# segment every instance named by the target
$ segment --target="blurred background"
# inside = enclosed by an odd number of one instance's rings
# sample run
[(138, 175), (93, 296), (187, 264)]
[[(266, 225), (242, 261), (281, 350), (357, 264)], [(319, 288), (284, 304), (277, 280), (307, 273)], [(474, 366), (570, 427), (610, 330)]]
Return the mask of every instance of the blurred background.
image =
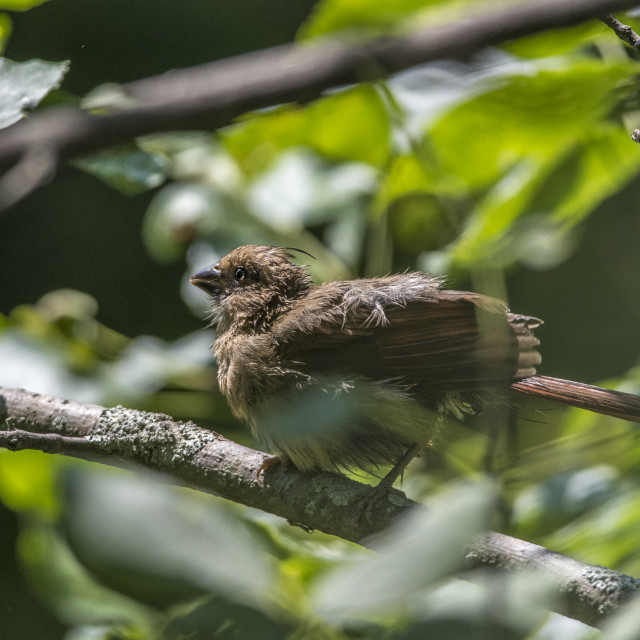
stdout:
[[(205, 296), (187, 283), (188, 276), (242, 243), (268, 243), (299, 247), (317, 257), (308, 266), (317, 281), (384, 274), (411, 268), (446, 274), (449, 287), (475, 290), (506, 299), (513, 311), (540, 317), (544, 374), (640, 392), (638, 325), (640, 150), (629, 135), (639, 124), (636, 55), (598, 21), (504, 44), (464, 62), (443, 61), (410, 70), (382, 82), (344, 88), (305, 106), (287, 105), (248, 116), (222, 131), (161, 134), (61, 166), (51, 181), (0, 215), (0, 384), (89, 402), (159, 411), (209, 427), (250, 446), (258, 446), (229, 412), (217, 390)], [(469, 596), (433, 575), (412, 592), (411, 607), (391, 601), (381, 621), (367, 611), (338, 612), (318, 581), (351, 562), (362, 551), (319, 534), (308, 536), (271, 517), (149, 481), (139, 495), (125, 473), (36, 453), (0, 451), (0, 558), (0, 617), (8, 638), (127, 638), (222, 637), (422, 637), (437, 630), (441, 637), (592, 637), (594, 630), (534, 609), (525, 621), (512, 616), (519, 604), (488, 621), (480, 602), (513, 585), (488, 580)], [(245, 0), (237, 3), (157, 0), (54, 0), (43, 2), (0, 2), (4, 56), (18, 64), (33, 60), (70, 63), (59, 88), (53, 87), (39, 108), (54, 104), (109, 105), (113, 85), (286, 42), (336, 35), (358, 37), (400, 32), (461, 17), (458, 11), (489, 8), (492, 2), (403, 1), (350, 3), (346, 0)], [(499, 520), (508, 532), (591, 562), (639, 574), (636, 428), (620, 421), (537, 405), (522, 408), (519, 426), (501, 439), (494, 467), (505, 507)], [(481, 422), (451, 426), (444, 449), (415, 465), (402, 488), (412, 497), (427, 497), (456, 479), (482, 476), (486, 433)], [(205, 581), (186, 553), (166, 561), (187, 539), (202, 554), (210, 535), (231, 523), (246, 533), (225, 537), (231, 554), (257, 556), (244, 584), (230, 590), (228, 576), (211, 567)], [(166, 549), (136, 564), (148, 544), (144, 523), (166, 532)], [(260, 586), (273, 585), (269, 602), (247, 587), (257, 565), (265, 567)], [(469, 527), (470, 535), (491, 510), (493, 489), (481, 489), (486, 510)], [(166, 526), (163, 513), (178, 508), (183, 528)], [(97, 525), (96, 509), (123, 526)], [(454, 609), (471, 598), (478, 609)], [(353, 588), (366, 590), (367, 576)], [(449, 576), (460, 570), (452, 559)]]

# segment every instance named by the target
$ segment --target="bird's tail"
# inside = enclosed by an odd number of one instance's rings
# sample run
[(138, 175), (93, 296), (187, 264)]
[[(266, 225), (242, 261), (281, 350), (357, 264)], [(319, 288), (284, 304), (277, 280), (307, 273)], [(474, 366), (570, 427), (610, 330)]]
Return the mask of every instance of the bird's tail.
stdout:
[(515, 382), (510, 386), (514, 391), (529, 396), (536, 397), (622, 419), (640, 423), (640, 396), (577, 382), (544, 376), (535, 375)]

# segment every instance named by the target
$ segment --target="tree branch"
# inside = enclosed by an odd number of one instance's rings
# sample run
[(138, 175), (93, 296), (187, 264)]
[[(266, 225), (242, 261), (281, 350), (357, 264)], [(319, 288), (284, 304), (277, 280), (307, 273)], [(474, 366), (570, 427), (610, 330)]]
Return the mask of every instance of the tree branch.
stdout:
[(640, 52), (640, 36), (637, 35), (630, 26), (623, 23), (618, 20), (612, 15), (608, 15), (600, 19), (614, 31), (619, 38), (639, 52)]
[[(299, 524), (366, 545), (366, 537), (386, 527), (405, 510), (419, 505), (393, 492), (373, 507), (372, 522), (353, 523), (353, 505), (370, 490), (367, 486), (332, 473), (303, 474), (294, 470), (271, 469), (266, 471), (262, 480), (256, 479), (256, 472), (267, 455), (228, 440), (216, 433), (189, 423), (177, 423), (167, 416), (117, 407), (110, 409), (19, 390), (0, 387), (0, 446), (15, 450), (27, 448), (82, 457), (93, 456), (108, 464), (116, 464), (122, 460), (171, 475), (191, 487), (278, 515)], [(559, 594), (557, 611), (594, 626), (640, 591), (640, 580), (605, 568), (589, 565), (530, 543), (497, 533), (489, 533), (476, 541), (468, 555), (470, 562), (490, 567), (514, 570), (534, 568), (549, 572), (555, 577)]]
[(96, 116), (75, 108), (52, 108), (40, 111), (0, 133), (0, 168), (7, 168), (35, 149), (54, 158), (69, 158), (128, 141), (138, 136), (160, 131), (194, 129), (212, 130), (230, 124), (240, 115), (249, 111), (288, 102), (306, 102), (317, 98), (326, 90), (347, 84), (378, 79), (418, 64), (444, 58), (465, 59), (481, 49), (512, 39), (549, 29), (563, 27), (635, 5), (635, 0), (543, 0), (526, 4), (508, 5), (475, 13), (457, 21), (403, 36), (370, 41), (324, 40), (298, 45), (286, 45), (157, 76), (123, 85), (122, 90), (127, 103), (135, 105), (122, 111)]

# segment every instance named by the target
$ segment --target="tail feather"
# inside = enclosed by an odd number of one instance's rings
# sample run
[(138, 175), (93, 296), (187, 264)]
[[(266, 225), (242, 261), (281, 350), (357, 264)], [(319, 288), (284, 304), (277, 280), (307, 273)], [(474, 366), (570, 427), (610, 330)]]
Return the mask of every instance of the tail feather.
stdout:
[(640, 396), (577, 382), (545, 376), (535, 375), (515, 382), (511, 385), (511, 389), (522, 394), (564, 404), (602, 414), (640, 423)]

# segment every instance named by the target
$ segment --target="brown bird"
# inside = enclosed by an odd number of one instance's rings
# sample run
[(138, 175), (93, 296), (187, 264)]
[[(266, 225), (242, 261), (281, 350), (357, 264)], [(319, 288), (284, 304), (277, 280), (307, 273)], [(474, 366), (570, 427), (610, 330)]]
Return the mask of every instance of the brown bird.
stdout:
[[(304, 268), (293, 263), (287, 247), (247, 245), (234, 250), (214, 265), (195, 273), (189, 281), (210, 295), (217, 338), (213, 346), (218, 365), (219, 386), (236, 416), (249, 422), (255, 435), (277, 454), (263, 463), (258, 474), (275, 461), (290, 463), (302, 471), (360, 469), (370, 470), (387, 465), (394, 467), (379, 485), (386, 491), (410, 460), (433, 440), (443, 416), (479, 413), (487, 402), (505, 402), (508, 390), (640, 422), (640, 397), (570, 381), (535, 375), (541, 360), (533, 330), (542, 323), (537, 318), (510, 313), (505, 302), (475, 293), (442, 289), (442, 279), (420, 272), (314, 285)], [(312, 415), (320, 397), (350, 409), (346, 419), (334, 413), (316, 419)], [(280, 412), (295, 405), (307, 413), (291, 427)]]

